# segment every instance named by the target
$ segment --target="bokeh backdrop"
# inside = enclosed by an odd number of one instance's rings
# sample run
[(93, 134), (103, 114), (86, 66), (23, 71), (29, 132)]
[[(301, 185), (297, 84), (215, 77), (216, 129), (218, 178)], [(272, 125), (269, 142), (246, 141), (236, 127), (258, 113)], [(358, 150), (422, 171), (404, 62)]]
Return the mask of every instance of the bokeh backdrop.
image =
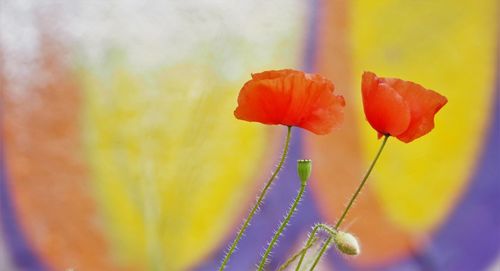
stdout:
[(315, 167), (307, 194), (273, 255), (268, 270), (274, 270), (301, 245), (315, 222), (334, 223), (364, 173), (380, 142), (364, 119), (360, 94), (360, 77), (365, 69), (383, 76), (398, 77), (418, 82), (447, 96), (450, 103), (436, 116), (436, 130), (409, 145), (391, 139), (367, 186), (344, 225), (361, 239), (362, 255), (348, 259), (331, 250), (318, 270), (500, 270), (500, 126), (499, 121), (498, 0), (444, 0), (424, 1), (402, 0), (251, 0), (147, 1), (125, 0), (0, 0), (0, 147), (0, 271), (65, 270), (215, 270), (235, 232), (277, 160), (282, 146), (285, 128), (238, 121), (232, 116), (239, 90), (251, 73), (269, 69), (292, 68), (321, 73), (332, 80), (347, 102), (345, 124), (329, 136), (319, 136), (297, 129), (293, 131), (292, 148), (283, 172), (229, 264), (229, 270), (252, 270), (299, 187), (294, 160), (312, 158)]

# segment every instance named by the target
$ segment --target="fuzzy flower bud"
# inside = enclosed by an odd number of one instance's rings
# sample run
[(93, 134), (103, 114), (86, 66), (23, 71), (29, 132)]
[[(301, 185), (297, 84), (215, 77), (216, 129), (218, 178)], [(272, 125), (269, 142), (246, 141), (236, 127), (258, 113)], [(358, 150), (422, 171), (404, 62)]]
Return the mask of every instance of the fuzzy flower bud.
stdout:
[(297, 161), (298, 165), (297, 168), (298, 174), (302, 184), (305, 185), (311, 174), (312, 168), (312, 161), (310, 160), (299, 160)]
[(351, 234), (346, 232), (338, 231), (334, 239), (336, 245), (339, 251), (340, 251), (345, 254), (355, 256), (353, 255), (358, 255), (360, 252), (360, 247), (358, 242), (356, 238)]

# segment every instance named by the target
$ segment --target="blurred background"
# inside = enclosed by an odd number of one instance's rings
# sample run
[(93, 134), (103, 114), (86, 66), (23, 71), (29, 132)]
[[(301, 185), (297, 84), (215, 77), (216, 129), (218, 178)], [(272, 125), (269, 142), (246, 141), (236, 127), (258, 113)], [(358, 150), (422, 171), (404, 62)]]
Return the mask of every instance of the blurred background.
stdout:
[(0, 0), (0, 271), (33, 270), (215, 270), (259, 190), (276, 163), (283, 144), (285, 128), (237, 121), (233, 116), (239, 89), (252, 73), (270, 69), (293, 68), (322, 74), (334, 81), (337, 92), (347, 97), (346, 122), (329, 136), (318, 136), (296, 128), (293, 132), (292, 147), (283, 172), (229, 264), (228, 270), (253, 270), (300, 185), (295, 170), (296, 159), (312, 159), (315, 169), (306, 195), (267, 267), (273, 271), (301, 246), (315, 222), (334, 223), (361, 178), (380, 143), (364, 118), (360, 96), (360, 77), (364, 70), (418, 82), (447, 96), (449, 102), (436, 117), (436, 128), (428, 135), (408, 145), (391, 139), (362, 194), (343, 227), (360, 238), (363, 254), (352, 259), (341, 256), (332, 248), (317, 270), (500, 270), (500, 125), (499, 121), (498, 0), (443, 0), (427, 1), (361, 0), (245, 0), (153, 1), (115, 0)]

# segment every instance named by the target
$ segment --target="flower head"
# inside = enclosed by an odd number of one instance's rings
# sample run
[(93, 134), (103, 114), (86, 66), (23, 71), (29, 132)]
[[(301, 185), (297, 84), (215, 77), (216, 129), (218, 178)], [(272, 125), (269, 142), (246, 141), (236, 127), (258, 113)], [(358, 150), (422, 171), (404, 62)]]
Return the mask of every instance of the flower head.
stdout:
[(366, 117), (371, 126), (379, 132), (379, 137), (382, 135), (389, 135), (394, 136), (406, 143), (410, 142), (430, 132), (434, 127), (434, 115), (448, 102), (445, 97), (434, 91), (426, 89), (420, 85), (412, 82), (394, 78), (389, 78), (377, 77), (373, 72), (364, 72), (362, 79), (362, 93), (364, 109)]
[(302, 184), (306, 184), (306, 183), (309, 178), (311, 174), (312, 168), (312, 161), (308, 159), (306, 160), (298, 160), (297, 163), (297, 171)]
[(344, 98), (333, 94), (334, 90), (334, 86), (332, 82), (321, 75), (313, 74), (307, 74), (301, 71), (286, 69), (284, 70), (275, 70), (252, 74), (252, 79), (245, 83), (240, 91), (238, 99), (238, 106), (234, 112), (236, 118), (243, 120), (268, 124), (279, 124), (289, 126), (297, 126), (308, 130), (316, 134), (322, 135), (328, 133), (336, 126), (342, 122), (343, 116)]
[(360, 254), (360, 247), (358, 241), (355, 236), (349, 233), (340, 231), (334, 236), (334, 241), (339, 251), (340, 251), (345, 254), (353, 256)]

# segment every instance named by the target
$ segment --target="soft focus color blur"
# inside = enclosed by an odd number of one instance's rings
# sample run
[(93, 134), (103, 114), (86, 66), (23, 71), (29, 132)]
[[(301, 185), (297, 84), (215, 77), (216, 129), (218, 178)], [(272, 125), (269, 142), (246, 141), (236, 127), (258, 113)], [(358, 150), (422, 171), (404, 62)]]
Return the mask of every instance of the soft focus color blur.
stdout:
[(359, 257), (346, 258), (331, 249), (317, 270), (500, 270), (500, 149), (498, 31), (498, 0), (373, 1), (369, 0), (239, 0), (163, 1), (111, 0), (0, 0), (0, 271), (77, 270), (135, 270), (200, 271), (216, 269), (236, 231), (277, 160), (281, 149), (286, 128), (239, 121), (232, 117), (240, 87), (255, 72), (270, 69), (292, 68), (321, 73), (332, 80), (347, 102), (345, 124), (329, 136), (318, 136), (299, 129), (292, 130), (292, 146), (284, 171), (230, 261), (228, 270), (253, 270), (300, 184), (295, 169), (297, 159), (312, 159), (314, 164), (308, 192), (273, 254), (268, 270), (274, 270), (302, 245), (314, 222), (335, 222), (381, 143), (364, 118), (360, 94), (361, 73), (366, 70), (385, 76), (415, 81), (448, 97), (449, 102), (436, 117), (436, 128), (429, 134), (407, 145), (391, 138), (363, 193), (344, 223), (344, 229), (358, 236), (363, 251)]

